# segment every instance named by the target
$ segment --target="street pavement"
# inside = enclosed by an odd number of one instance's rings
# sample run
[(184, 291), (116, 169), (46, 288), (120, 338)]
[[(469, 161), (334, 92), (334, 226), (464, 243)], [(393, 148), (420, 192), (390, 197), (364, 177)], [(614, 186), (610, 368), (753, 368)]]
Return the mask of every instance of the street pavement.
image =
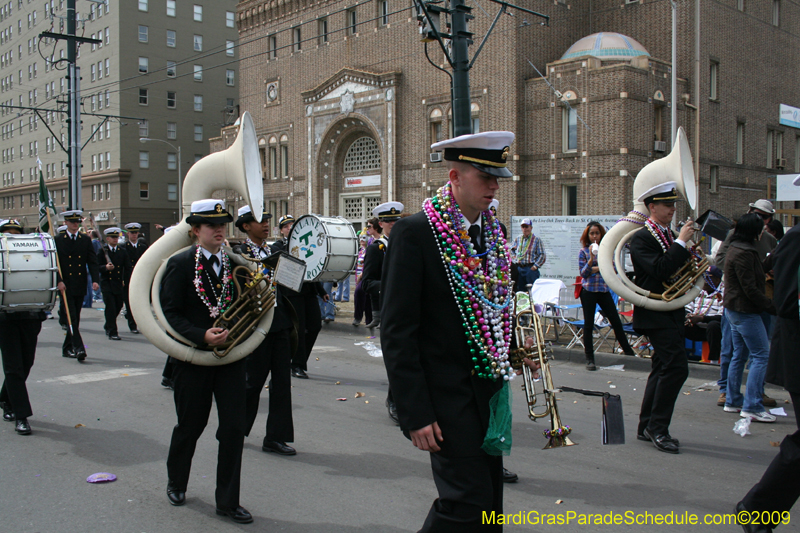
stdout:
[[(245, 440), (240, 503), (254, 515), (254, 524), (238, 525), (214, 513), (217, 417), (214, 410), (197, 447), (185, 507), (170, 507), (165, 492), (167, 480), (165, 462), (175, 415), (171, 392), (159, 385), (165, 357), (141, 335), (131, 335), (120, 318), (121, 343), (107, 340), (102, 332), (102, 311), (83, 310), (81, 326), (89, 357), (84, 364), (60, 356), (63, 333), (56, 320), (46, 320), (40, 336), (36, 362), (28, 382), (33, 407), (32, 436), (17, 436), (11, 423), (0, 423), (0, 531), (48, 533), (102, 531), (118, 532), (251, 531), (392, 533), (418, 531), (436, 494), (427, 454), (416, 450), (388, 417), (384, 405), (387, 383), (382, 359), (375, 353), (380, 344), (364, 327), (354, 328), (346, 316), (324, 326), (309, 363), (309, 380), (292, 379), (297, 457), (283, 457), (260, 451), (265, 429), (268, 391), (264, 391), (253, 434)], [(636, 438), (636, 421), (649, 361), (614, 355), (598, 355), (599, 366), (624, 365), (624, 370), (585, 371), (580, 351), (557, 350), (552, 369), (555, 385), (606, 391), (622, 396), (627, 443), (615, 446), (601, 445), (601, 399), (569, 393), (557, 394), (562, 421), (573, 428), (574, 447), (543, 450), (545, 421), (529, 421), (519, 380), (513, 385), (513, 449), (504, 466), (519, 474), (520, 482), (505, 486), (504, 512), (535, 517), (537, 513), (693, 513), (699, 515), (729, 512), (759, 477), (779, 449), (773, 446), (795, 429), (793, 409), (784, 390), (767, 389), (788, 413), (774, 424), (752, 424), (752, 434), (742, 438), (731, 431), (738, 417), (717, 407), (716, 368), (694, 365), (676, 405), (671, 434), (681, 440), (681, 455), (664, 454)], [(579, 525), (576, 518), (563, 525), (508, 525), (505, 531), (650, 531), (653, 525)], [(674, 531), (741, 531), (740, 526), (655, 526)], [(114, 483), (88, 484), (85, 478), (100, 471), (117, 475)], [(796, 522), (780, 528), (781, 532), (797, 530)]]

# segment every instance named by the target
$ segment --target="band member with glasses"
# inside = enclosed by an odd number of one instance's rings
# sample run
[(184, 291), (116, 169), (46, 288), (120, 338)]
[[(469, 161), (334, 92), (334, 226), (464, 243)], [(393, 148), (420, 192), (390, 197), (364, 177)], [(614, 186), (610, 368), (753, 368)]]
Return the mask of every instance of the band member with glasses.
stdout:
[(101, 276), (101, 287), (103, 294), (105, 323), (104, 328), (106, 334), (110, 340), (122, 340), (119, 336), (116, 321), (124, 303), (131, 274), (129, 257), (124, 247), (117, 245), (122, 231), (119, 227), (112, 227), (103, 231), (107, 242), (103, 247), (103, 253), (107, 263), (100, 268)]
[[(137, 263), (148, 248), (147, 244), (140, 236), (141, 223), (133, 222), (124, 226), (127, 231), (127, 241), (125, 244), (125, 249), (128, 255), (130, 272), (132, 272)], [(129, 301), (128, 287), (126, 283), (125, 292), (125, 317), (127, 320), (130, 332), (134, 334), (140, 334), (130, 308)]]

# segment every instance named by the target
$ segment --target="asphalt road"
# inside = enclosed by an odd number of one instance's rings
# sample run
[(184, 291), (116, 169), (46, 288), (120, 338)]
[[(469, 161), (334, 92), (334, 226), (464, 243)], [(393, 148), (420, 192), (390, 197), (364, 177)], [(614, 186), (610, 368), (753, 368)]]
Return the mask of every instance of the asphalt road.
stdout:
[[(426, 453), (416, 450), (387, 416), (384, 404), (387, 382), (381, 357), (370, 356), (366, 329), (338, 323), (325, 325), (309, 365), (310, 380), (292, 379), (297, 456), (288, 458), (261, 452), (269, 393), (265, 391), (253, 434), (245, 442), (240, 503), (256, 517), (253, 525), (238, 525), (214, 514), (217, 416), (213, 413), (197, 447), (185, 507), (175, 508), (167, 502), (165, 460), (175, 416), (171, 392), (159, 386), (165, 357), (140, 335), (131, 335), (120, 318), (121, 343), (104, 339), (100, 310), (83, 310), (82, 327), (89, 357), (84, 365), (59, 356), (63, 334), (55, 319), (44, 322), (36, 362), (28, 382), (35, 414), (30, 420), (34, 433), (28, 437), (16, 436), (11, 423), (0, 423), (0, 531), (61, 533), (99, 530), (117, 532), (250, 531), (324, 532), (405, 532), (419, 529), (436, 494)], [(577, 446), (544, 451), (543, 422), (532, 423), (526, 415), (522, 391), (514, 387), (514, 446), (504, 465), (520, 475), (520, 482), (505, 487), (505, 513), (573, 513), (697, 514), (729, 513), (779, 451), (773, 445), (794, 429), (793, 409), (784, 390), (768, 389), (790, 415), (773, 424), (754, 424), (745, 439), (731, 432), (737, 417), (716, 407), (717, 390), (702, 385), (714, 380), (714, 369), (694, 367), (677, 404), (670, 432), (682, 442), (681, 455), (664, 454), (635, 438), (637, 414), (647, 373), (645, 360), (612, 356), (598, 357), (601, 364), (626, 364), (625, 371), (605, 370), (589, 373), (579, 363), (581, 354), (560, 352), (552, 367), (555, 384), (620, 393), (623, 399), (627, 444), (616, 446), (601, 445), (601, 399), (566, 393), (559, 394), (559, 408)], [(509, 525), (505, 531), (651, 531), (652, 525), (579, 525), (577, 516), (565, 525)], [(739, 526), (662, 526), (655, 529), (682, 531), (742, 531)], [(85, 478), (96, 472), (114, 473), (118, 481), (106, 484), (88, 484)], [(780, 527), (781, 531), (797, 530), (796, 522)]]

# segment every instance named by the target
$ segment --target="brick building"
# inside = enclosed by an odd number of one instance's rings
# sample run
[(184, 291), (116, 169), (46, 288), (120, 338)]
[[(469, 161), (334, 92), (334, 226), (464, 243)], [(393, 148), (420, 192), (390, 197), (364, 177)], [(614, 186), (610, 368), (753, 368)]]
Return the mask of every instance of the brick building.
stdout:
[[(259, 135), (267, 206), (273, 213), (343, 215), (358, 227), (378, 201), (399, 200), (412, 212), (447, 179), (443, 164), (428, 164), (429, 144), (451, 134), (449, 77), (429, 63), (419, 36), (412, 2), (393, 0), (339, 1), (291, 0), (280, 2), (242, 0), (236, 9), (240, 41), (240, 98), (242, 109), (252, 112)], [(671, 3), (667, 0), (594, 0), (590, 2), (532, 0), (519, 5), (550, 16), (550, 26), (541, 26), (540, 19), (518, 11), (501, 18), (471, 70), (472, 118), (475, 131), (506, 129), (517, 133), (510, 167), (516, 177), (502, 183), (499, 195), (502, 219), (515, 215), (622, 214), (632, 207), (632, 181), (643, 166), (670, 151)], [(800, 54), (800, 9), (794, 2), (726, 0), (700, 2), (699, 57), (695, 53), (695, 0), (678, 0), (677, 123), (686, 130), (694, 153), (699, 143), (699, 210), (711, 208), (733, 217), (756, 198), (775, 196), (775, 173), (800, 172), (800, 131), (779, 124), (779, 104), (800, 106), (800, 90), (788, 73)], [(472, 5), (473, 55), (494, 17), (496, 4)], [(426, 45), (431, 62), (446, 68), (444, 57), (435, 42)], [(235, 131), (223, 129), (221, 137), (211, 140), (213, 151), (228, 145)], [(230, 191), (228, 201), (242, 202)], [(700, 76), (694, 75), (698, 58)]]

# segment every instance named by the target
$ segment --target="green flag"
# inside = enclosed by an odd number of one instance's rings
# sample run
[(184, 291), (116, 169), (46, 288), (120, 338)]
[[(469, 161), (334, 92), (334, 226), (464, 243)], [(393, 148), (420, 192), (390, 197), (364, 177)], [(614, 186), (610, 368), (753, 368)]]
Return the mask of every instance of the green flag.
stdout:
[(47, 211), (50, 210), (51, 220), (55, 220), (57, 216), (53, 202), (46, 187), (43, 175), (40, 166), (39, 171), (39, 226), (42, 232), (46, 233), (50, 233), (50, 227), (48, 222)]

